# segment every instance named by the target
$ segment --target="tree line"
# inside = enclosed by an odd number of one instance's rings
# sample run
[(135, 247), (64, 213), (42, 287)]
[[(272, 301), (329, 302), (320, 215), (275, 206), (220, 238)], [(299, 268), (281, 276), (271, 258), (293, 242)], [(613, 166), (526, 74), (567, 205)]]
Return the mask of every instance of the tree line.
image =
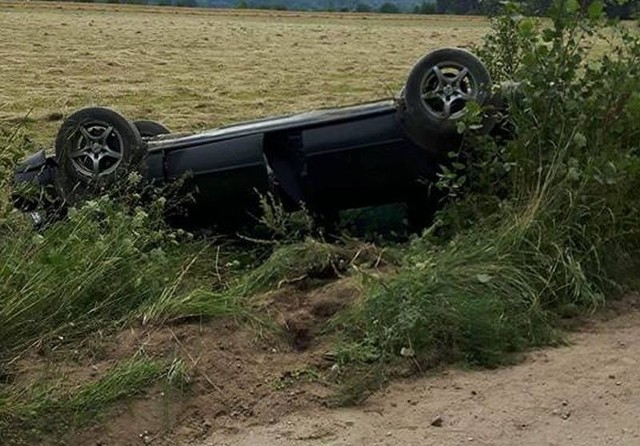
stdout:
[[(422, 0), (421, 4), (413, 0), (65, 0), (69, 1), (97, 3), (140, 4), (167, 6), (254, 9), (291, 10), (335, 11), (346, 12), (359, 12), (363, 13), (374, 12), (391, 14), (396, 13), (474, 15), (492, 15), (499, 12), (504, 2), (500, 0)], [(628, 19), (636, 17), (640, 10), (640, 0), (608, 0), (605, 10), (609, 17)], [(554, 0), (526, 0), (521, 2), (527, 13), (532, 15), (545, 16)], [(591, 0), (582, 0), (582, 3), (590, 3)]]

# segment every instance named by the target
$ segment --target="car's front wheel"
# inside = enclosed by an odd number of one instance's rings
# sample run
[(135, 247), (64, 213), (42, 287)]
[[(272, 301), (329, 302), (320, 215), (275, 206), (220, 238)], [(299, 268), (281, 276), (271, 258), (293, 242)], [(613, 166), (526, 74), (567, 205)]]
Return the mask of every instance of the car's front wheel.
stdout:
[(58, 132), (55, 144), (58, 167), (57, 180), (66, 201), (73, 201), (89, 192), (111, 186), (131, 171), (138, 167), (146, 152), (146, 146), (136, 126), (121, 114), (106, 108), (90, 107), (76, 111), (64, 121)]

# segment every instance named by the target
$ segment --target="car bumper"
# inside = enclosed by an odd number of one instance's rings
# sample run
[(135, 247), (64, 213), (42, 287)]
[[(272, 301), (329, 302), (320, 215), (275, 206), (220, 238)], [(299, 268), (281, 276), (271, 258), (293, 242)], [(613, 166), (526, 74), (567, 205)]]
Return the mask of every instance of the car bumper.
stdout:
[(35, 212), (55, 200), (51, 195), (52, 191), (55, 191), (55, 179), (57, 168), (57, 164), (53, 157), (47, 157), (44, 150), (40, 150), (22, 161), (14, 170), (12, 199), (13, 203), (16, 208), (26, 212)]

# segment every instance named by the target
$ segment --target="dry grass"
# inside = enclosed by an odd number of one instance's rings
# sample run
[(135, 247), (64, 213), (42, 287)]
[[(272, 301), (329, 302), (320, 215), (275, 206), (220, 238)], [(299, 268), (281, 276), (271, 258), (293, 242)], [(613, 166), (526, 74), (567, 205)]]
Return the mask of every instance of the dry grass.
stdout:
[(49, 144), (59, 124), (60, 116), (82, 106), (99, 105), (115, 107), (132, 118), (148, 117), (160, 120), (178, 132), (206, 128), (242, 119), (387, 97), (398, 90), (413, 62), (425, 52), (441, 46), (468, 46), (478, 41), (488, 29), (488, 22), (482, 18), (405, 16), (187, 9), (23, 2), (0, 2), (0, 125), (14, 122), (30, 112), (32, 133), (38, 142)]

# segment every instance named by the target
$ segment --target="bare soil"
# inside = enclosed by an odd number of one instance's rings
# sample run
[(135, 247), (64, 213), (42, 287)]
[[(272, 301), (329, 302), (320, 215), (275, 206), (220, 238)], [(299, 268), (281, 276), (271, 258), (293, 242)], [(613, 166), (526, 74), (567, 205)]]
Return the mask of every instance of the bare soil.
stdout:
[(214, 432), (204, 441), (194, 444), (199, 446), (248, 445), (426, 445), (600, 445), (640, 445), (640, 375), (638, 369), (640, 358), (640, 318), (638, 299), (631, 299), (622, 306), (627, 310), (610, 319), (589, 322), (569, 337), (568, 346), (531, 352), (523, 363), (513, 367), (480, 371), (450, 370), (438, 372), (431, 376), (397, 382), (380, 392), (360, 407), (333, 410), (313, 408), (284, 417), (271, 424), (238, 423), (234, 431)]
[[(322, 402), (334, 389), (320, 378), (332, 363), (326, 359), (327, 345), (313, 335), (328, 315), (316, 309), (337, 306), (354, 298), (358, 294), (351, 281), (332, 283), (308, 294), (285, 290), (270, 297), (269, 309), (282, 312), (278, 319), (297, 327), (304, 319), (309, 341), (305, 348), (277, 339), (256, 339), (253, 333), (232, 323), (198, 328), (188, 324), (173, 330), (164, 329), (150, 335), (133, 332), (124, 335), (119, 348), (128, 350), (142, 341), (146, 348), (158, 352), (170, 345), (182, 349), (194, 366), (194, 382), (188, 391), (177, 394), (156, 388), (143, 398), (117, 407), (102, 425), (77, 433), (68, 444), (134, 445), (145, 444), (209, 446), (274, 445), (497, 445), (640, 445), (640, 376), (637, 372), (640, 359), (640, 298), (629, 298), (605, 315), (583, 323), (580, 330), (569, 335), (566, 346), (530, 352), (521, 364), (494, 370), (441, 369), (423, 377), (397, 381), (356, 408), (329, 409)], [(331, 296), (338, 296), (332, 305)]]
[[(117, 405), (96, 425), (72, 434), (62, 442), (69, 445), (106, 445), (173, 444), (197, 444), (207, 439), (212, 432), (234, 432), (242, 426), (257, 424), (268, 425), (298, 410), (321, 407), (335, 388), (323, 378), (333, 365), (329, 356), (334, 343), (326, 331), (329, 319), (359, 296), (358, 282), (349, 277), (310, 289), (302, 282), (256, 298), (261, 303), (264, 314), (277, 323), (276, 327), (260, 327), (224, 320), (205, 323), (190, 322), (175, 326), (154, 329), (141, 327), (128, 330), (101, 346), (100, 360), (85, 359), (73, 367), (82, 370), (95, 370), (140, 351), (156, 359), (180, 357), (185, 361), (191, 381), (182, 389), (159, 385), (140, 398)], [(29, 358), (23, 361), (36, 370), (37, 358)], [(67, 369), (66, 377), (71, 380), (80, 374)], [(28, 367), (23, 366), (20, 374), (28, 376)]]

